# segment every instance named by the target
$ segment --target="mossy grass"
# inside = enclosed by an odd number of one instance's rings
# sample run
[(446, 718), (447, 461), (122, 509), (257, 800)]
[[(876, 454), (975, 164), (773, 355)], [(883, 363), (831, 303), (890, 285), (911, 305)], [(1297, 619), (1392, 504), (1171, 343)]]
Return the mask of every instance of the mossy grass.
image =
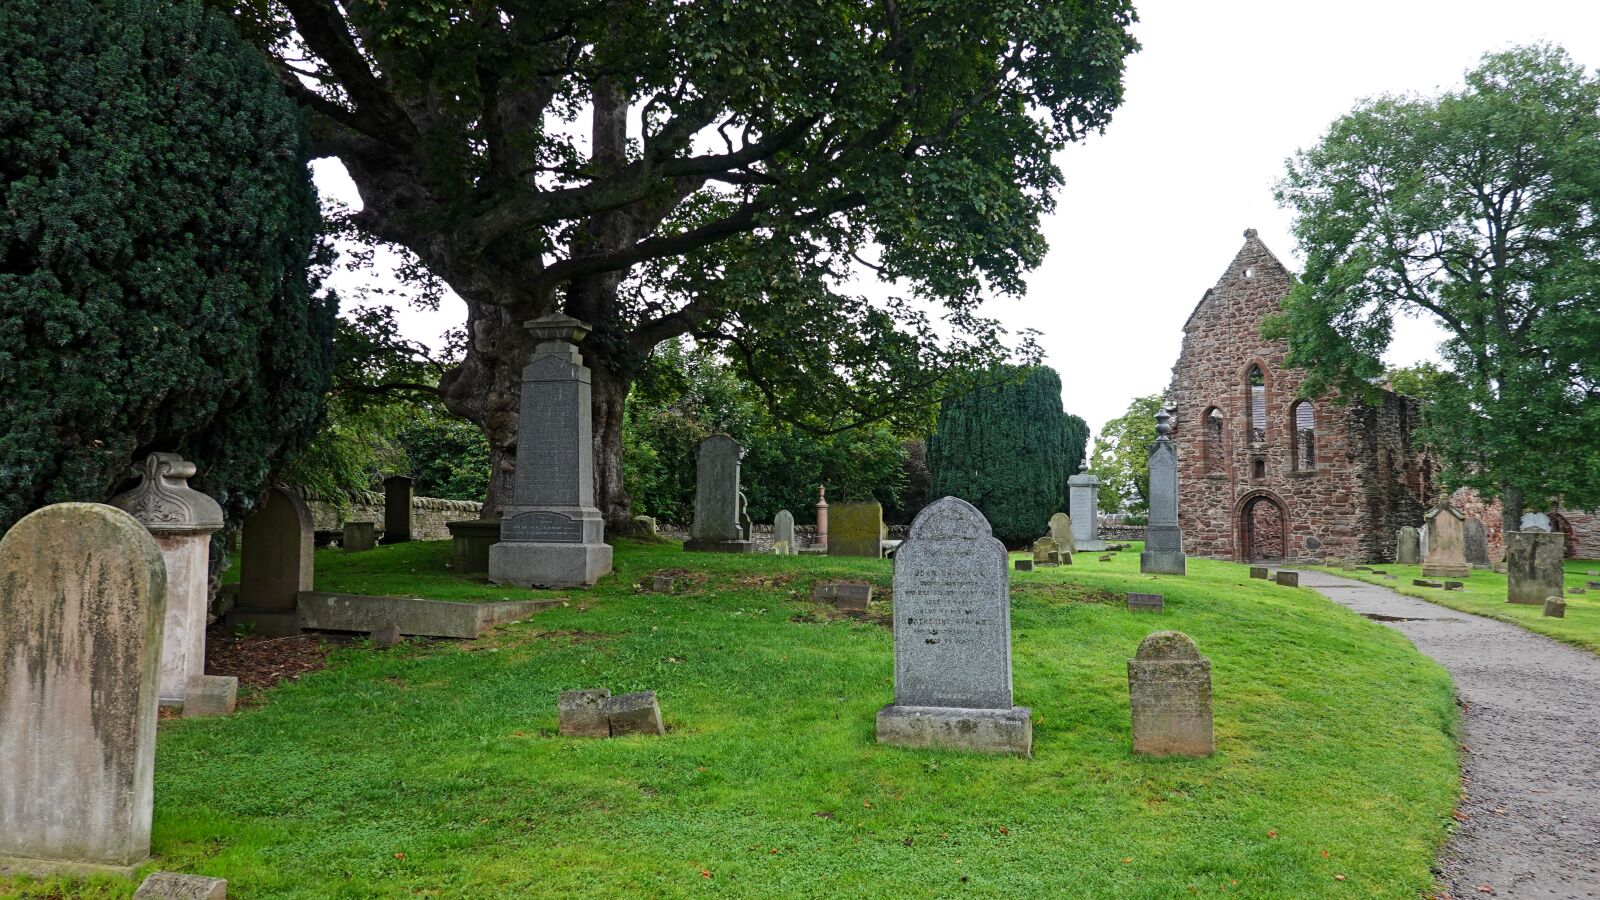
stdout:
[[(1423, 577), (1420, 566), (1379, 564), (1372, 567), (1397, 577), (1393, 582), (1371, 572), (1349, 571), (1336, 567), (1323, 567), (1330, 573), (1372, 583), (1455, 610), (1477, 614), (1516, 625), (1596, 653), (1600, 653), (1600, 589), (1587, 590), (1583, 595), (1565, 594), (1567, 606), (1564, 618), (1545, 617), (1542, 605), (1508, 603), (1508, 576), (1491, 570), (1474, 570), (1469, 577), (1455, 579), (1463, 582), (1463, 589), (1456, 591), (1414, 586), (1412, 580)], [(1586, 574), (1589, 570), (1600, 571), (1600, 562), (1592, 560), (1567, 560), (1565, 564), (1565, 589), (1585, 588), (1587, 580), (1600, 581), (1600, 576)]]
[[(261, 703), (224, 719), (164, 720), (159, 739), (153, 848), (161, 868), (227, 877), (236, 898), (832, 896), (1169, 898), (1202, 894), (1253, 897), (1415, 897), (1431, 888), (1430, 872), (1458, 793), (1454, 705), (1447, 675), (1401, 637), (1308, 591), (1251, 580), (1241, 565), (1192, 558), (1189, 577), (1139, 576), (1136, 550), (1012, 576), (1016, 702), (1034, 710), (1033, 759), (876, 745), (873, 714), (893, 697), (889, 560), (687, 554), (675, 545), (618, 542), (615, 573), (561, 605), (473, 642), (411, 641), (384, 652), (359, 643), (334, 652), (329, 668), (265, 692)], [(1186, 631), (1213, 662), (1217, 755), (1197, 761), (1131, 755), (1125, 664), (1143, 637), (1161, 628)], [(447, 543), (383, 547), (321, 570), (319, 588), (489, 599), (521, 595), (440, 573)], [(570, 739), (556, 735), (556, 692), (582, 687), (657, 691), (669, 734), (656, 738)], [(864, 578), (878, 587), (871, 620), (847, 619), (806, 599), (817, 578)], [(124, 897), (129, 883), (0, 882), (0, 895)], [(1127, 590), (1165, 594), (1165, 613), (1130, 613), (1122, 604)], [(677, 594), (642, 593), (637, 583), (663, 569), (681, 574)]]

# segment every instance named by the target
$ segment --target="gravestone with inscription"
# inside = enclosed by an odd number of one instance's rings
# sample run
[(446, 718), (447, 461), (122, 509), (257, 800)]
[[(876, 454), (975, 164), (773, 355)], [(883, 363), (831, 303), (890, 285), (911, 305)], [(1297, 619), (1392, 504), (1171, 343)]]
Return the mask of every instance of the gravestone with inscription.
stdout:
[(1134, 752), (1141, 755), (1210, 756), (1214, 750), (1211, 673), (1209, 660), (1200, 655), (1193, 640), (1182, 632), (1165, 631), (1151, 634), (1142, 641), (1134, 658), (1127, 662)]
[(1080, 473), (1069, 477), (1069, 508), (1074, 551), (1089, 552), (1104, 552), (1107, 543), (1098, 537), (1098, 478), (1087, 471), (1087, 456), (1084, 457)]
[(1508, 602), (1520, 604), (1542, 604), (1547, 597), (1562, 595), (1564, 588), (1564, 535), (1560, 533), (1522, 531), (1506, 534), (1506, 567), (1508, 578)]
[(1033, 562), (1037, 564), (1053, 564), (1059, 561), (1059, 552), (1057, 543), (1050, 537), (1046, 536), (1036, 540), (1032, 546)]
[(489, 548), (488, 578), (493, 583), (545, 587), (588, 586), (612, 570), (612, 548), (605, 543), (603, 518), (594, 501), (590, 370), (584, 364), (577, 345), (591, 331), (587, 323), (555, 313), (524, 323), (538, 343), (528, 365), (523, 369), (513, 500), (502, 512), (499, 542)]
[(1464, 516), (1452, 506), (1447, 496), (1427, 514), (1427, 527), (1430, 538), (1430, 547), (1422, 568), (1422, 576), (1432, 578), (1458, 578), (1470, 575), (1471, 569), (1465, 556)]
[(1464, 554), (1469, 565), (1476, 569), (1486, 569), (1491, 565), (1485, 524), (1475, 517), (1466, 519), (1463, 528), (1465, 548)]
[(1418, 529), (1411, 526), (1404, 526), (1397, 531), (1395, 563), (1401, 565), (1416, 565), (1420, 563), (1421, 559), (1420, 541)]
[(751, 552), (755, 545), (746, 538), (742, 521), (743, 505), (740, 487), (740, 464), (745, 450), (727, 434), (716, 434), (703, 439), (695, 448), (697, 475), (694, 515), (689, 538), (683, 545), (687, 552)]
[(1170, 412), (1161, 408), (1156, 416), (1157, 438), (1148, 455), (1149, 491), (1149, 521), (1144, 549), (1140, 557), (1140, 572), (1146, 574), (1186, 575), (1186, 557), (1183, 551), (1182, 536), (1178, 523), (1178, 476), (1176, 452), (1171, 439)]
[(1031, 710), (1013, 705), (1007, 552), (980, 511), (961, 499), (946, 496), (921, 510), (894, 558), (894, 702), (877, 713), (878, 742), (915, 747), (940, 746), (999, 753), (1031, 755)]
[(1056, 543), (1059, 551), (1066, 553), (1075, 553), (1077, 549), (1073, 541), (1073, 526), (1071, 517), (1065, 513), (1058, 512), (1052, 515), (1048, 524), (1049, 535)]
[(125, 877), (149, 856), (160, 663), (164, 617), (166, 571), (161, 552), (146, 528), (125, 511), (102, 504), (66, 503), (44, 507), (19, 520), (0, 540), (0, 770), (0, 871), (12, 866), (27, 871), (117, 872)]
[(230, 631), (244, 629), (257, 636), (286, 636), (300, 634), (299, 593), (312, 590), (314, 579), (314, 526), (310, 510), (296, 491), (280, 486), (269, 490), (263, 504), (244, 520), (240, 542), (241, 570), (236, 605), (227, 615), (224, 626)]
[(773, 537), (774, 553), (778, 555), (793, 555), (797, 553), (795, 541), (795, 522), (793, 514), (785, 509), (778, 512), (774, 518), (773, 531)]

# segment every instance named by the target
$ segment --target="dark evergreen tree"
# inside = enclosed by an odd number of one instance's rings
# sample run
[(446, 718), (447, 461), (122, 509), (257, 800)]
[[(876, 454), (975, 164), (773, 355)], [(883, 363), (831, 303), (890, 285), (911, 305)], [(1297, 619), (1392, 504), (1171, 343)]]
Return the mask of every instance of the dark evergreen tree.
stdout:
[(927, 443), (927, 462), (931, 478), (930, 499), (953, 495), (972, 503), (988, 517), (996, 537), (1014, 547), (1029, 541), (1045, 532), (1050, 515), (1066, 509), (1068, 478), (1079, 471), (1088, 437), (1087, 423), (1063, 410), (1060, 375), (1048, 367), (1031, 367), (1013, 372), (1014, 377), (997, 379), (998, 383), (949, 398), (942, 404), (936, 428)]
[(0, 9), (0, 299), (0, 528), (49, 501), (105, 499), (133, 461), (154, 450), (177, 451), (200, 464), (196, 486), (214, 495), (235, 518), (250, 506), (268, 477), (317, 425), (327, 384), (335, 303), (318, 292), (320, 216), (306, 164), (309, 152), (301, 121), (257, 49), (239, 38), (229, 20), (194, 3), (162, 0), (7, 0)]

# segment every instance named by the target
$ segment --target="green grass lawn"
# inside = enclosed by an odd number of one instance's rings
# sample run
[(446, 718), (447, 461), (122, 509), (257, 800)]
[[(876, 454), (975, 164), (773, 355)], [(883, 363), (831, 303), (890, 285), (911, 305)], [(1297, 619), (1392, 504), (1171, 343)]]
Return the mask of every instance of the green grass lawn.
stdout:
[[(1452, 591), (1414, 586), (1413, 579), (1422, 578), (1421, 567), (1380, 564), (1372, 567), (1396, 576), (1398, 580), (1390, 581), (1369, 572), (1346, 571), (1336, 567), (1324, 567), (1331, 573), (1376, 584), (1456, 610), (1473, 613), (1511, 623), (1600, 654), (1600, 589), (1591, 589), (1584, 595), (1566, 595), (1567, 607), (1564, 618), (1544, 617), (1542, 605), (1507, 603), (1507, 576), (1488, 570), (1474, 570), (1464, 581), (1464, 590)], [(1565, 565), (1565, 584), (1567, 588), (1583, 588), (1588, 580), (1600, 581), (1600, 575), (1585, 575), (1588, 570), (1600, 571), (1600, 562), (1589, 560), (1568, 560)]]
[[(1189, 896), (1414, 898), (1431, 887), (1431, 866), (1459, 791), (1449, 678), (1401, 637), (1308, 591), (1250, 580), (1242, 565), (1191, 559), (1188, 578), (1139, 576), (1136, 552), (1012, 577), (1016, 701), (1035, 714), (1033, 759), (877, 746), (873, 714), (892, 699), (892, 643), (883, 600), (874, 598), (875, 622), (841, 618), (805, 599), (817, 577), (864, 577), (888, 594), (890, 561), (686, 554), (675, 544), (620, 543), (615, 574), (561, 606), (475, 642), (410, 642), (383, 652), (359, 644), (334, 652), (329, 668), (266, 692), (264, 703), (223, 719), (162, 721), (157, 761), (153, 849), (161, 868), (228, 877), (232, 898), (806, 896), (1171, 898)], [(1125, 662), (1150, 631), (1185, 630), (1213, 662), (1218, 754), (1202, 761), (1131, 756)], [(380, 548), (353, 558), (318, 554), (320, 589), (493, 599), (535, 595), (450, 578), (443, 543)], [(557, 737), (556, 692), (603, 685), (615, 692), (655, 689), (670, 730), (666, 737), (589, 740)], [(0, 882), (0, 895), (127, 897), (128, 882)], [(645, 574), (684, 569), (694, 586), (670, 597), (636, 591)], [(1120, 602), (1126, 590), (1165, 592), (1166, 613), (1129, 613)]]

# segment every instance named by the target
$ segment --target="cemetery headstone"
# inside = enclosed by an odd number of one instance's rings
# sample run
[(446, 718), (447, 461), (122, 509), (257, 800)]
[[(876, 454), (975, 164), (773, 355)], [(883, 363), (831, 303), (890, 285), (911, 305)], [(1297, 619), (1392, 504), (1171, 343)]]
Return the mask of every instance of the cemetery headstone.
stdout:
[(1127, 662), (1134, 752), (1139, 755), (1204, 757), (1214, 753), (1211, 677), (1209, 660), (1200, 655), (1193, 640), (1181, 632), (1165, 631), (1151, 634), (1142, 641), (1134, 658)]
[(1014, 563), (1014, 567), (1016, 571), (1024, 571), (1031, 572), (1034, 568), (1034, 560), (1030, 559), (1017, 559)]
[(1463, 528), (1465, 548), (1465, 556), (1468, 564), (1476, 569), (1487, 569), (1491, 563), (1487, 540), (1487, 534), (1484, 522), (1474, 517), (1466, 520)]
[(558, 731), (563, 736), (604, 738), (611, 736), (610, 726), (602, 704), (610, 697), (610, 689), (586, 689), (561, 692), (558, 698)]
[(1397, 565), (1419, 565), (1421, 560), (1420, 541), (1418, 529), (1411, 526), (1406, 526), (1399, 529), (1397, 533), (1397, 547), (1395, 561)]
[(1052, 515), (1048, 524), (1049, 535), (1056, 543), (1059, 550), (1065, 553), (1077, 552), (1073, 539), (1073, 529), (1071, 516), (1065, 513), (1058, 512)]
[(227, 900), (227, 880), (205, 876), (168, 872), (156, 872), (147, 876), (133, 896), (135, 900)]
[(189, 487), (188, 479), (196, 474), (197, 466), (172, 453), (150, 453), (140, 468), (141, 480), (134, 488), (113, 498), (110, 504), (129, 513), (150, 533), (161, 553), (166, 571), (165, 610), (158, 693), (162, 705), (183, 706), (191, 678), (204, 674), (205, 644), (209, 596), (209, 567), (211, 536), (224, 526), (223, 510), (212, 498)]
[(1506, 534), (1506, 566), (1508, 578), (1508, 603), (1542, 604), (1547, 596), (1560, 596), (1564, 588), (1564, 534), (1554, 533), (1522, 531)]
[(1553, 596), (1546, 599), (1543, 606), (1543, 615), (1547, 617), (1564, 618), (1567, 604), (1561, 597)]
[(1468, 576), (1472, 570), (1465, 556), (1464, 516), (1452, 506), (1447, 497), (1427, 513), (1427, 528), (1429, 536), (1429, 548), (1422, 567), (1422, 575), (1432, 578), (1456, 578)]
[(294, 635), (300, 632), (298, 594), (314, 589), (314, 537), (312, 516), (303, 499), (295, 491), (279, 486), (269, 491), (263, 504), (244, 520), (241, 538), (241, 571), (236, 604), (224, 620), (229, 630), (246, 629), (257, 635), (274, 637)]
[(1058, 546), (1052, 538), (1046, 536), (1036, 540), (1032, 546), (1033, 562), (1037, 564), (1055, 562), (1054, 556), (1058, 551)]
[(693, 552), (751, 552), (755, 545), (745, 538), (741, 515), (740, 467), (744, 449), (727, 434), (717, 434), (706, 438), (697, 445), (695, 452), (697, 471), (694, 519), (684, 549)]
[(1171, 440), (1171, 415), (1164, 407), (1156, 415), (1156, 440), (1148, 453), (1149, 489), (1149, 523), (1146, 530), (1146, 542), (1140, 557), (1140, 572), (1147, 574), (1186, 575), (1186, 557), (1183, 551), (1182, 535), (1178, 522), (1178, 473), (1175, 447)]
[(1086, 455), (1078, 474), (1069, 477), (1069, 513), (1073, 536), (1073, 551), (1092, 552), (1104, 552), (1107, 544), (1098, 536), (1098, 478), (1089, 472)]
[(663, 735), (665, 731), (656, 696), (654, 691), (645, 691), (605, 698), (601, 703), (601, 708), (606, 717), (610, 735), (614, 737), (637, 734), (646, 735)]
[(1543, 512), (1532, 512), (1523, 514), (1520, 520), (1519, 527), (1521, 531), (1528, 532), (1550, 533), (1553, 529), (1553, 523), (1549, 515)]
[(1154, 611), (1159, 612), (1164, 611), (1164, 595), (1151, 593), (1140, 593), (1128, 592), (1126, 596), (1127, 609), (1131, 611)]
[(343, 523), (342, 530), (342, 541), (343, 549), (348, 552), (360, 552), (372, 550), (376, 545), (376, 527), (374, 522), (366, 521), (348, 521)]
[(490, 548), (500, 540), (501, 524), (500, 519), (478, 519), (447, 522), (446, 526), (451, 536), (452, 546), (452, 569), (457, 574), (487, 573), (488, 568)]
[(612, 570), (612, 548), (605, 542), (603, 517), (595, 505), (590, 373), (577, 346), (591, 332), (588, 324), (559, 313), (527, 321), (524, 326), (537, 342), (529, 362), (522, 372), (512, 503), (502, 509), (500, 541), (489, 548), (488, 578), (492, 583), (534, 587), (570, 587), (590, 585)]
[(658, 535), (658, 524), (655, 518), (648, 516), (636, 515), (633, 520), (640, 533), (650, 537), (654, 537)]
[(0, 581), (4, 613), (0, 618), (0, 818), (0, 859), (23, 870), (46, 872), (103, 866), (127, 875), (149, 855), (159, 677), (165, 609), (166, 572), (160, 549), (142, 524), (120, 509), (102, 504), (68, 503), (47, 506), (24, 517), (0, 540)]
[(1600, 589), (1600, 581), (1594, 581), (1586, 581), (1586, 587), (1593, 589)]
[(229, 715), (235, 711), (237, 699), (238, 680), (236, 676), (198, 675), (190, 679), (182, 712), (184, 718), (204, 717)]
[(1298, 587), (1298, 572), (1294, 571), (1280, 571), (1276, 572), (1276, 582), (1280, 585), (1285, 586)]
[(1573, 595), (1585, 595), (1587, 591), (1585, 588), (1570, 588), (1567, 593)]
[(881, 504), (875, 501), (832, 503), (829, 512), (829, 540), (827, 552), (828, 556), (841, 556), (881, 558), (884, 529)]
[(1267, 567), (1259, 567), (1251, 566), (1249, 572), (1250, 578), (1257, 579), (1266, 579), (1270, 576)]
[(1031, 710), (1012, 705), (1010, 609), (1005, 546), (994, 537), (983, 514), (966, 501), (946, 496), (921, 510), (894, 560), (894, 700), (877, 714), (877, 741), (910, 747), (939, 746), (1024, 755), (1031, 755)]
[(1423, 578), (1413, 579), (1413, 585), (1416, 586), (1436, 588), (1442, 588), (1443, 584), (1440, 582)]
[(384, 478), (384, 544), (405, 543), (411, 541), (413, 536), (414, 504), (414, 480), (409, 475), (392, 475)]
[(835, 585), (834, 602), (837, 608), (846, 610), (865, 611), (869, 608), (870, 601), (873, 593), (871, 585), (863, 582), (842, 582)]
[(779, 555), (792, 555), (796, 554), (795, 533), (795, 523), (793, 514), (786, 510), (779, 510), (774, 519), (773, 534), (774, 552)]

